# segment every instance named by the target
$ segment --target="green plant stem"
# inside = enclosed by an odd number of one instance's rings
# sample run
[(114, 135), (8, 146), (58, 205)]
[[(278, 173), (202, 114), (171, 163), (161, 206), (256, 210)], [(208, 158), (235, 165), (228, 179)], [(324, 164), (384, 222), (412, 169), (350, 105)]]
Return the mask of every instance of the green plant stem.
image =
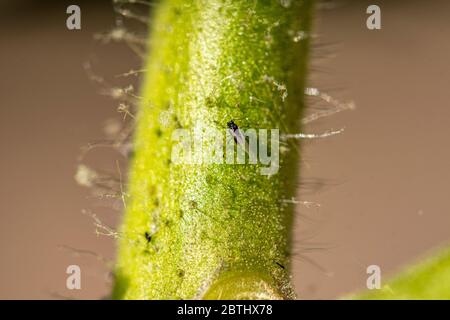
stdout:
[(171, 153), (174, 146), (173, 133), (178, 129), (192, 129), (200, 126), (225, 131), (231, 118), (242, 128), (280, 129), (280, 134), (300, 132), (312, 5), (312, 1), (264, 0), (245, 1), (207, 0), (168, 0), (159, 2), (151, 20), (151, 41), (134, 141), (134, 157), (131, 164), (129, 184), (126, 199), (126, 212), (120, 232), (120, 242), (113, 297), (117, 299), (241, 299), (286, 299), (295, 297), (290, 281), (290, 241), (294, 206), (282, 200), (295, 197), (299, 153), (296, 141), (281, 142), (279, 171), (269, 176), (261, 174), (262, 164), (179, 164), (171, 162)]

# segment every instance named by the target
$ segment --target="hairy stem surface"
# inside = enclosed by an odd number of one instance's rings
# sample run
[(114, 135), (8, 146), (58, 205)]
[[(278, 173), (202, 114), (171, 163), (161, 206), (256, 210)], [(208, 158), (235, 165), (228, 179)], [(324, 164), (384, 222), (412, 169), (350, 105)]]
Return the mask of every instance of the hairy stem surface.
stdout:
[[(152, 16), (151, 41), (134, 141), (134, 157), (131, 165), (125, 215), (122, 226), (113, 297), (119, 299), (189, 299), (198, 298), (221, 299), (257, 298), (261, 299), (294, 298), (294, 293), (290, 283), (289, 258), (293, 205), (283, 200), (294, 198), (299, 156), (296, 141), (280, 141), (279, 169), (269, 175), (261, 173), (266, 164), (188, 163), (174, 163), (171, 155), (177, 142), (175, 138), (178, 129), (199, 130), (206, 134), (212, 129), (225, 133), (228, 121), (233, 120), (240, 129), (279, 129), (280, 135), (299, 132), (302, 112), (312, 1), (266, 0), (243, 1), (211, 0), (169, 0), (160, 2)], [(204, 142), (203, 149), (214, 147), (213, 142)], [(269, 139), (269, 146), (277, 142)]]

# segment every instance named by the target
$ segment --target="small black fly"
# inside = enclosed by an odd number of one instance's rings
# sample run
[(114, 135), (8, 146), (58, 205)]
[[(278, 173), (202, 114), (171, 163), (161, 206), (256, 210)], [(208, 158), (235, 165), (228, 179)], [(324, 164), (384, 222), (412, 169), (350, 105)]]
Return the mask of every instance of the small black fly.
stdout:
[(228, 122), (227, 121), (227, 126), (230, 131), (230, 132), (234, 139), (235, 143), (240, 144), (243, 146), (245, 146), (245, 138), (244, 136), (237, 125), (234, 121), (233, 119)]
[(246, 138), (244, 134), (240, 129), (233, 119), (227, 122), (227, 126), (236, 144), (240, 145), (243, 149), (248, 155), (250, 159), (254, 159), (255, 163), (257, 158), (256, 155), (257, 150), (253, 150), (249, 145), (246, 140)]
[(227, 122), (227, 126), (230, 130), (235, 131), (239, 129), (237, 125), (235, 124), (234, 120), (229, 120), (231, 121)]
[(227, 126), (236, 144), (240, 145), (247, 154), (249, 155), (250, 159), (257, 159), (257, 158), (255, 154), (256, 150), (252, 150), (246, 140), (245, 136), (233, 119), (227, 122)]

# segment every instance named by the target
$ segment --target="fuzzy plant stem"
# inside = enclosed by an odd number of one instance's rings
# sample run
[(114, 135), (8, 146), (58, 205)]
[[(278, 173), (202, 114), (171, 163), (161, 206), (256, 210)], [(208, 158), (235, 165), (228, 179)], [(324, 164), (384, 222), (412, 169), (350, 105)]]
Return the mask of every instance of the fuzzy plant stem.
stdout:
[[(240, 129), (267, 129), (269, 155), (278, 141), (271, 134), (270, 129), (278, 129), (280, 136), (299, 132), (302, 112), (312, 5), (310, 0), (166, 0), (158, 3), (151, 17), (150, 45), (134, 140), (134, 156), (131, 163), (129, 184), (125, 197), (125, 214), (121, 228), (113, 298), (118, 299), (288, 299), (296, 298), (290, 281), (290, 247), (294, 207), (291, 200), (295, 195), (299, 158), (297, 141), (279, 141), (279, 168), (268, 174), (262, 173), (268, 164), (238, 164), (201, 162), (174, 163), (172, 152), (177, 143), (177, 131), (190, 132), (216, 130), (223, 133), (226, 140), (227, 124), (232, 120)], [(203, 150), (214, 147), (209, 140), (203, 143)], [(236, 150), (242, 146), (235, 143)]]

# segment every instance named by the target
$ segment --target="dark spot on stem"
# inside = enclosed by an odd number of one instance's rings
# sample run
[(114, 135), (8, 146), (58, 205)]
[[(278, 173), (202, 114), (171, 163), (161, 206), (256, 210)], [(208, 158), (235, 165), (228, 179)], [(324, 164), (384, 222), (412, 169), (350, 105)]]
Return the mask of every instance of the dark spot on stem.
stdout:
[(215, 180), (213, 176), (209, 174), (205, 177), (205, 179), (207, 184), (210, 185), (214, 184)]
[(147, 243), (150, 243), (152, 239), (152, 235), (150, 235), (150, 233), (146, 231), (144, 234), (145, 238), (147, 241)]
[(165, 221), (163, 222), (166, 227), (170, 227), (170, 226), (172, 223), (172, 221), (168, 219), (165, 219), (167, 220), (163, 220)]
[(191, 200), (189, 204), (190, 208), (195, 210), (196, 209), (198, 208), (198, 205), (196, 201)]
[(155, 131), (155, 135), (156, 133), (157, 137), (161, 137), (163, 133), (161, 129), (160, 128), (156, 128)]
[(182, 12), (180, 8), (176, 7), (174, 8), (173, 9), (173, 13), (177, 16), (181, 15)]
[(210, 108), (214, 107), (215, 103), (214, 104), (214, 99), (212, 97), (208, 96), (205, 101), (206, 107), (209, 108)]

